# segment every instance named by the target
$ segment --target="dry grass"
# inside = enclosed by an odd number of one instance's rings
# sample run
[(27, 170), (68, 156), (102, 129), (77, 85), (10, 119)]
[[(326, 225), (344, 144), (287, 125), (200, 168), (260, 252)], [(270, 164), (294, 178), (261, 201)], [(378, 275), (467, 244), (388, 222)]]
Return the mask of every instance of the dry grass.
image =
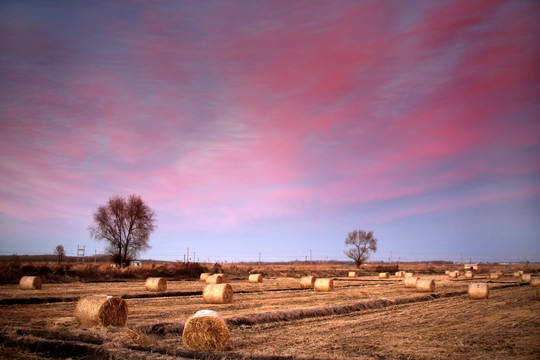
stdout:
[(268, 355), (277, 354), (300, 356), (317, 356), (323, 358), (337, 358), (360, 359), (372, 358), (395, 359), (486, 359), (490, 358), (521, 359), (531, 359), (536, 357), (540, 350), (540, 306), (531, 303), (530, 289), (522, 287), (496, 291), (488, 302), (473, 302), (464, 297), (457, 297), (426, 302), (402, 305), (358, 313), (306, 319), (289, 322), (284, 327), (282, 323), (269, 323), (231, 330), (231, 347), (247, 353)]
[[(378, 274), (349, 278), (344, 270), (343, 277), (334, 277), (334, 292), (316, 292), (312, 289), (299, 289), (300, 272), (297, 277), (273, 278), (266, 275), (263, 283), (248, 283), (244, 277), (230, 281), (235, 293), (232, 304), (205, 304), (202, 295), (126, 299), (129, 308), (128, 329), (80, 329), (73, 315), (76, 302), (23, 305), (0, 305), (2, 334), (11, 334), (15, 330), (34, 331), (41, 328), (42, 333), (31, 335), (43, 338), (53, 338), (75, 336), (85, 343), (85, 336), (103, 341), (103, 345), (93, 344), (103, 349), (114, 344), (118, 350), (143, 358), (145, 354), (150, 358), (149, 348), (160, 351), (164, 358), (173, 353), (182, 355), (185, 350), (180, 339), (183, 325), (191, 315), (202, 309), (215, 310), (226, 319), (278, 317), (270, 322), (254, 322), (230, 327), (231, 335), (230, 346), (233, 353), (262, 356), (291, 356), (311, 358), (341, 358), (358, 359), (377, 358), (454, 359), (509, 358), (526, 359), (535, 358), (540, 352), (540, 301), (535, 300), (536, 289), (528, 285), (500, 288), (495, 286), (521, 282), (508, 274), (497, 281), (490, 281), (489, 273), (477, 274), (475, 279), (449, 279), (447, 275), (429, 275), (436, 283), (436, 294), (462, 291), (463, 295), (398, 305), (384, 299), (427, 297), (403, 286), (402, 278), (378, 279)], [(103, 285), (113, 295), (145, 293), (143, 280), (126, 283), (53, 285), (45, 283), (39, 295), (83, 295), (103, 292)], [(469, 283), (483, 280), (491, 286), (490, 298), (473, 301), (468, 299), (466, 293)], [(202, 291), (206, 284), (198, 281), (168, 281), (169, 291)], [(0, 298), (17, 297), (28, 297), (27, 293), (12, 285), (0, 286)], [(377, 308), (361, 307), (341, 314), (337, 310), (364, 302), (387, 304)], [(140, 332), (151, 327), (171, 330)], [(285, 311), (290, 314), (285, 316), (274, 314)], [(314, 317), (304, 318), (306, 314), (311, 311)], [(325, 308), (333, 308), (332, 312), (323, 312)], [(288, 316), (297, 312), (300, 316)]]

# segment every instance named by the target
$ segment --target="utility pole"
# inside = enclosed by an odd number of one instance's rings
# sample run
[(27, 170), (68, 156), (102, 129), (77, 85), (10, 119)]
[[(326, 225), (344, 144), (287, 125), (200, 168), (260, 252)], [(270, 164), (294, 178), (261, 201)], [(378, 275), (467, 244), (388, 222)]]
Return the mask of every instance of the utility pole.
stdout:
[(310, 264), (312, 264), (312, 249), (310, 249)]
[(461, 265), (463, 265), (463, 257), (462, 253), (460, 253), (461, 259)]
[(193, 255), (193, 262), (196, 262), (196, 253), (194, 250)]
[(259, 252), (259, 266), (261, 266), (261, 252)]
[(390, 250), (390, 261), (389, 261), (391, 265), (392, 261), (392, 250)]
[(95, 260), (94, 262), (96, 265), (97, 261), (97, 251), (95, 248), (95, 255), (94, 260)]
[(189, 255), (189, 247), (187, 247), (187, 262), (189, 263), (190, 260)]

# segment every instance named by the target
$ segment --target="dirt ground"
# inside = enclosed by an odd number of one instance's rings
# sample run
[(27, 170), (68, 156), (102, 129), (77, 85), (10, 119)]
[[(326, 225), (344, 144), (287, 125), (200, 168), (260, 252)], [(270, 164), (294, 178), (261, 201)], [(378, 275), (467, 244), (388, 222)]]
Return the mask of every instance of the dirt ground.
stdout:
[[(299, 288), (299, 278), (289, 277), (266, 278), (262, 283), (249, 283), (244, 280), (229, 281), (235, 293), (231, 304), (204, 304), (202, 295), (186, 295), (181, 292), (201, 292), (205, 285), (197, 281), (169, 281), (167, 292), (177, 295), (136, 298), (150, 293), (144, 290), (144, 282), (44, 284), (42, 290), (24, 291), (13, 285), (0, 285), (0, 298), (16, 302), (20, 299), (36, 298), (77, 297), (88, 294), (131, 295), (126, 300), (129, 310), (127, 328), (108, 328), (80, 329), (74, 317), (75, 301), (0, 305), (0, 322), (2, 341), (0, 359), (17, 358), (33, 360), (47, 358), (185, 358), (278, 359), (295, 358), (346, 359), (540, 359), (540, 301), (535, 299), (536, 289), (511, 276), (506, 276), (496, 281), (490, 281), (486, 273), (473, 279), (451, 279), (443, 275), (421, 275), (435, 281), (436, 287), (432, 298), (403, 286), (402, 279), (392, 276), (385, 281), (373, 276), (334, 279), (335, 291), (321, 292)], [(318, 308), (340, 309), (347, 304), (370, 303), (381, 299), (409, 299), (410, 303), (394, 303), (336, 314), (294, 318), (282, 321), (264, 321), (240, 325), (229, 322), (231, 335), (230, 352), (221, 354), (193, 353), (183, 346), (181, 336), (183, 323), (199, 309), (213, 309), (227, 320), (284, 311)], [(470, 300), (465, 295), (469, 282), (489, 282), (490, 299)], [(169, 331), (146, 330), (152, 326), (156, 329), (168, 325)]]

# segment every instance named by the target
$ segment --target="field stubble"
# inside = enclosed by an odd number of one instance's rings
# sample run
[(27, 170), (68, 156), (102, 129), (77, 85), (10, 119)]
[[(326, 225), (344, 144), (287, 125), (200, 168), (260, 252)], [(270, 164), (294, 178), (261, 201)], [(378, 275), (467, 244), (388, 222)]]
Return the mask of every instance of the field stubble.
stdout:
[[(366, 359), (375, 358), (414, 359), (511, 358), (530, 359), (540, 357), (540, 302), (533, 300), (533, 292), (528, 285), (492, 290), (490, 299), (471, 301), (465, 295), (357, 311), (344, 314), (247, 325), (231, 326), (231, 350), (236, 353), (260, 356), (290, 356), (312, 358), (333, 358)], [(39, 330), (42, 337), (57, 338), (65, 336), (78, 339), (90, 336), (120, 347), (139, 346), (150, 348), (162, 348), (184, 351), (181, 339), (181, 325), (195, 312), (202, 309), (213, 309), (227, 319), (282, 310), (338, 306), (367, 300), (416, 297), (420, 294), (412, 289), (404, 289), (401, 279), (380, 280), (373, 276), (350, 279), (336, 278), (334, 292), (315, 292), (311, 290), (299, 290), (299, 278), (284, 278), (264, 279), (262, 284), (236, 280), (230, 281), (235, 292), (232, 304), (204, 304), (201, 295), (126, 299), (129, 308), (128, 329), (79, 329), (73, 315), (76, 302), (8, 305), (1, 306), (2, 334), (28, 334)], [(133, 295), (144, 293), (144, 283), (140, 281), (126, 283), (56, 284), (44, 284), (42, 291), (23, 292), (10, 285), (0, 286), (0, 299), (39, 296), (81, 296), (86, 294)], [(442, 275), (425, 275), (436, 280), (435, 294), (466, 290), (470, 280), (453, 281)], [(204, 283), (195, 281), (169, 281), (168, 291), (202, 291)], [(146, 325), (177, 324), (177, 331), (163, 335), (141, 331)], [(498, 282), (490, 283), (490, 287), (515, 282), (510, 276)], [(471, 281), (488, 281), (485, 277)], [(26, 352), (29, 360), (33, 354)], [(127, 354), (137, 355), (134, 350)], [(7, 352), (5, 347), (0, 357)]]

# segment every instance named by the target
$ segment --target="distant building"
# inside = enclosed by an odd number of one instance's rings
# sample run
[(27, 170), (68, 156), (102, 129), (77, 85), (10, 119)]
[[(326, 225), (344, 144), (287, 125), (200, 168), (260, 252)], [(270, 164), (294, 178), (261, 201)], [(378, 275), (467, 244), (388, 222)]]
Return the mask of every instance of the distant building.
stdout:
[(130, 263), (130, 267), (131, 266), (139, 267), (142, 266), (142, 262), (140, 261), (134, 260), (136, 261), (131, 261)]
[(478, 264), (465, 264), (464, 267), (465, 270), (478, 270)]

